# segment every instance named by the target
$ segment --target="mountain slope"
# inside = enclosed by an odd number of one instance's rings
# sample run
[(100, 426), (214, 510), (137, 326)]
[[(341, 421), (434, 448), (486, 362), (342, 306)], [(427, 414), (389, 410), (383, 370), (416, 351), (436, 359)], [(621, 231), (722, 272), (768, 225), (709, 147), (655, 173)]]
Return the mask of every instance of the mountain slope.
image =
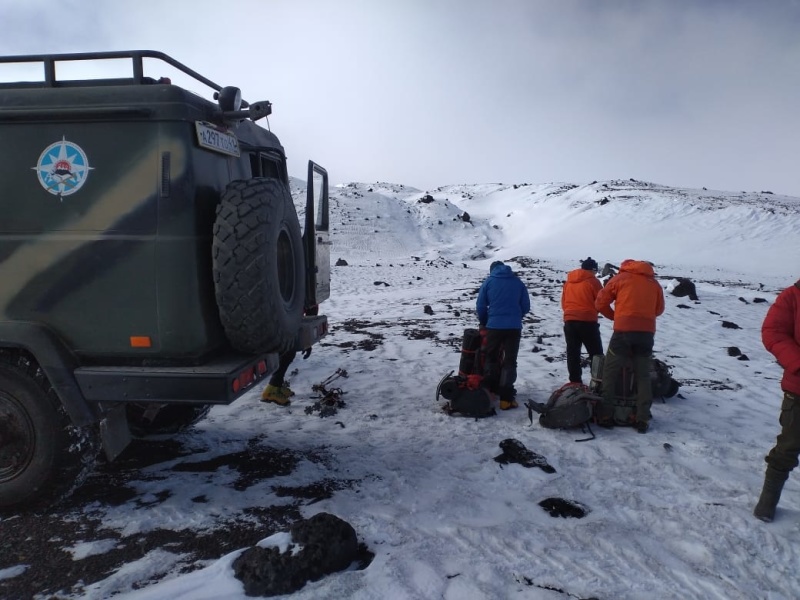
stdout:
[[(369, 227), (366, 214), (358, 214), (364, 204), (375, 203), (376, 217), (393, 219), (385, 203), (396, 205), (398, 211), (408, 211), (403, 223), (392, 223), (408, 240), (405, 244), (392, 239), (388, 245), (399, 248), (417, 247), (426, 235), (436, 251), (454, 260), (479, 258), (481, 251), (491, 258), (500, 246), (504, 255), (523, 255), (574, 261), (588, 255), (616, 264), (625, 258), (637, 258), (685, 269), (712, 266), (743, 274), (784, 275), (784, 262), (792, 256), (783, 252), (796, 246), (796, 236), (800, 228), (800, 199), (772, 194), (682, 189), (632, 180), (616, 180), (579, 186), (572, 184), (492, 184), (443, 186), (430, 192), (435, 202), (423, 206), (418, 202), (427, 192), (390, 184), (351, 184), (338, 188), (332, 195), (341, 202), (342, 231), (346, 234), (360, 225), (361, 239), (368, 239)], [(473, 238), (473, 244), (459, 256), (452, 255), (452, 236), (466, 233)], [(466, 210), (470, 217), (472, 226), (459, 225), (454, 232), (453, 221)], [(439, 230), (430, 225), (442, 221)], [(380, 236), (379, 227), (370, 233)]]

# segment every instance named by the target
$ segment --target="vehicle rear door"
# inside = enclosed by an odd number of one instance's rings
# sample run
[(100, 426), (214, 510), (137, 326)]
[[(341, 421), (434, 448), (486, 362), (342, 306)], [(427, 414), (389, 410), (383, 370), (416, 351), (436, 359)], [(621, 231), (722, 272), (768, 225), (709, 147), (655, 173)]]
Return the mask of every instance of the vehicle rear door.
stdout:
[(305, 251), (307, 279), (306, 306), (310, 308), (319, 304), (330, 297), (330, 250), (328, 182), (328, 175), (326, 170), (312, 161), (308, 162), (307, 193), (303, 242)]

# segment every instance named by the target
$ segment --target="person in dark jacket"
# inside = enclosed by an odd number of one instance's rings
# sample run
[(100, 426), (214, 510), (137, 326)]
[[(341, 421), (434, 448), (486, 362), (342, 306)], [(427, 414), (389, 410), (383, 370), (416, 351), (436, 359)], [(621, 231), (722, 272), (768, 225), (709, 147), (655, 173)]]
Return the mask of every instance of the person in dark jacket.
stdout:
[(522, 317), (530, 311), (530, 300), (527, 288), (510, 267), (499, 261), (494, 261), (490, 267), (490, 275), (482, 284), (479, 291), (476, 304), (477, 313), (481, 329), (486, 329), (486, 355), (484, 365), (484, 384), (491, 392), (499, 395), (500, 399), (499, 406), (502, 411), (517, 407), (514, 385), (517, 375), (517, 358), (521, 339)]
[(800, 453), (800, 280), (792, 286), (782, 291), (768, 311), (762, 326), (762, 341), (766, 349), (775, 356), (778, 362), (784, 369), (781, 384), (783, 395), (779, 420), (781, 430), (777, 437), (776, 443), (765, 458), (767, 467), (762, 491), (753, 514), (762, 521), (771, 522), (774, 518), (776, 508), (789, 473), (797, 466)]
[(595, 274), (599, 264), (589, 256), (581, 264), (581, 268), (570, 271), (563, 286), (561, 300), (564, 322), (564, 333), (566, 344), (566, 353), (569, 382), (582, 383), (581, 348), (585, 346), (591, 364), (594, 355), (603, 355), (603, 349), (598, 320), (598, 312), (594, 304), (602, 286)]
[(605, 317), (614, 321), (613, 332), (605, 358), (603, 372), (603, 401), (598, 413), (598, 424), (605, 427), (613, 427), (614, 399), (615, 384), (626, 360), (632, 360), (637, 389), (636, 420), (634, 425), (637, 431), (643, 434), (648, 431), (651, 418), (652, 392), (650, 373), (650, 366), (656, 328), (656, 318), (664, 312), (665, 305), (663, 291), (656, 279), (651, 262), (627, 259), (621, 263), (619, 273), (611, 278), (597, 296), (595, 307)]

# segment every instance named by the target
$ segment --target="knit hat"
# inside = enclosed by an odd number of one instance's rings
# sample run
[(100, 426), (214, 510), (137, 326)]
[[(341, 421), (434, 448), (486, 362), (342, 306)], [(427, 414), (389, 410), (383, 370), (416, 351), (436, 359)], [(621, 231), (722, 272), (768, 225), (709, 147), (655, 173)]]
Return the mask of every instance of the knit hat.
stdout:
[(589, 257), (581, 262), (581, 268), (587, 270), (593, 271), (597, 271), (598, 267), (598, 263), (590, 257)]
[(496, 266), (505, 264), (501, 261), (495, 261), (491, 263), (489, 271), (491, 272)]

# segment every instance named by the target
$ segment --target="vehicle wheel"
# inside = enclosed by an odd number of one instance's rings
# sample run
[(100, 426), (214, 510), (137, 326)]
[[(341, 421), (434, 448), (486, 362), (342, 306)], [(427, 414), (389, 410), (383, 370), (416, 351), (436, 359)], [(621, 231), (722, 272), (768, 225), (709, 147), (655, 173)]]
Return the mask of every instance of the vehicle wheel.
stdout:
[(305, 296), (305, 278), (304, 255), (298, 218), (288, 189), (280, 180), (264, 178), (231, 182), (217, 207), (212, 246), (214, 284), (220, 317), (228, 340), (235, 349), (250, 353), (284, 351), (292, 348), (302, 316)]
[(72, 425), (54, 391), (38, 367), (23, 357), (12, 361), (0, 360), (0, 510), (23, 506), (30, 508), (43, 507), (62, 497), (79, 485), (92, 468), (99, 449), (99, 441), (95, 431), (89, 428), (80, 428)]
[(208, 414), (212, 405), (196, 404), (172, 404), (163, 406), (152, 415), (148, 414), (148, 409), (152, 408), (152, 405), (134, 403), (126, 404), (126, 410), (129, 428), (133, 436), (141, 438), (154, 435), (175, 434), (198, 422)]

